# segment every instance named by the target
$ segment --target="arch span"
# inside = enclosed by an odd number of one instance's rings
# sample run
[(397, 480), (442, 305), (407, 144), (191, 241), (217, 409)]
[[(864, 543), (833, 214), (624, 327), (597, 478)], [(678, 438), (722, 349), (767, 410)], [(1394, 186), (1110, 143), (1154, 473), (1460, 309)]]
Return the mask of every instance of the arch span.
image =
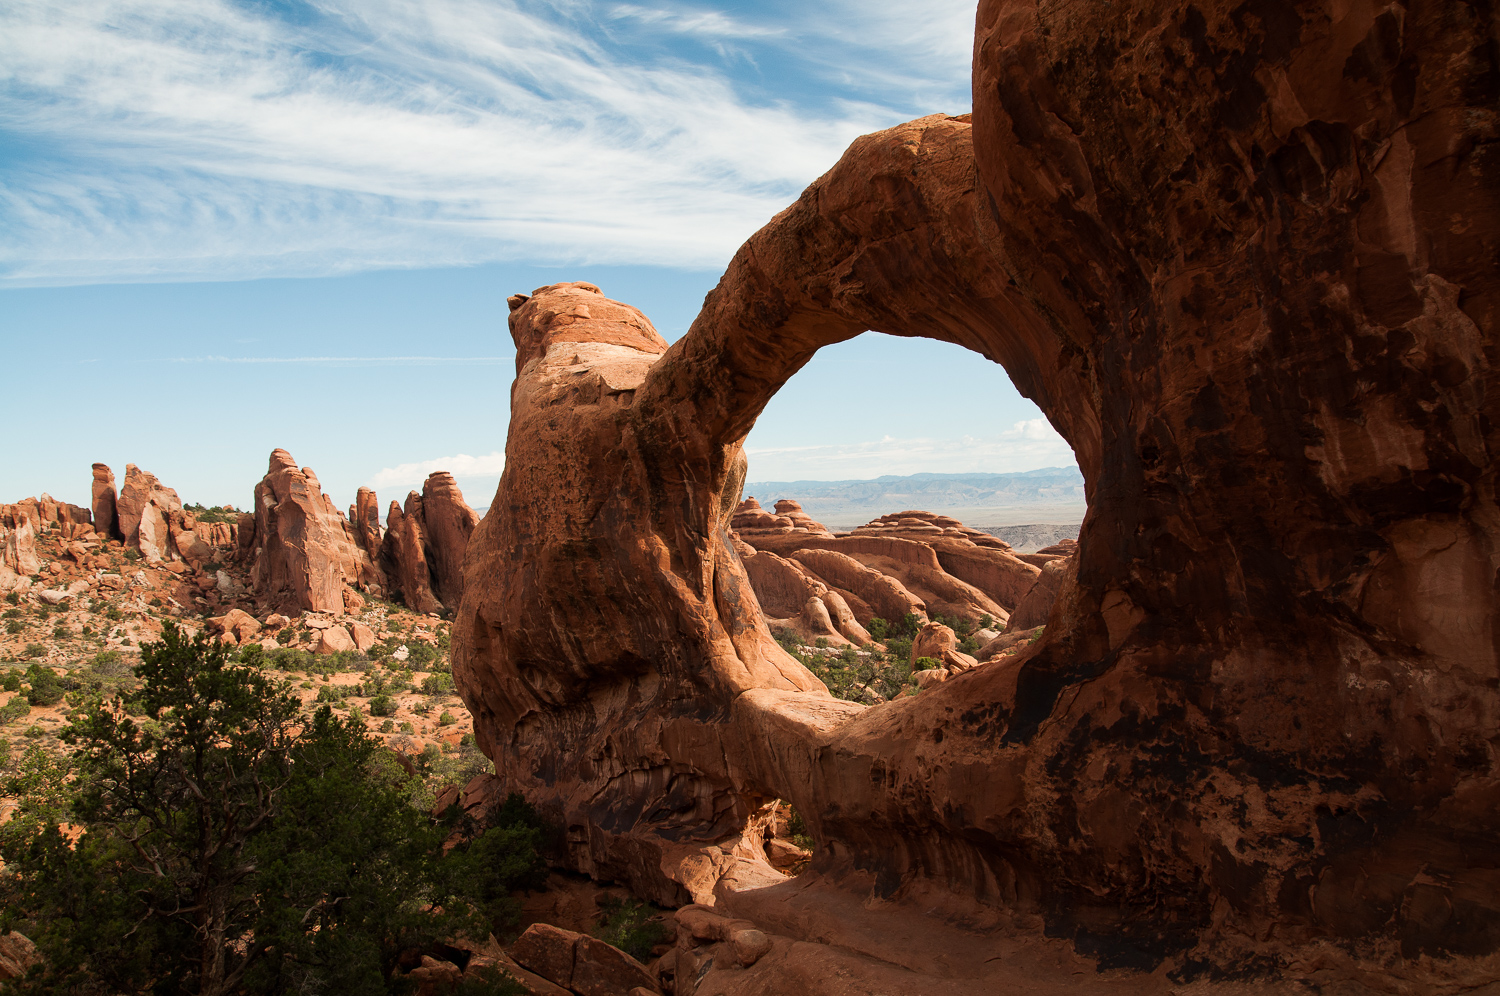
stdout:
[[(1184, 7), (1134, 2), (1066, 7), (988, 0), (979, 7), (974, 121), (935, 115), (866, 138), (741, 249), (686, 337), (668, 349), (643, 315), (583, 284), (559, 284), (511, 300), (518, 355), (506, 469), (490, 512), (471, 539), (455, 636), (455, 673), (498, 774), (567, 824), (573, 864), (671, 902), (705, 897), (722, 877), (754, 881), (758, 806), (771, 796), (792, 799), (819, 836), (823, 871), (864, 869), (884, 893), (935, 879), (993, 902), (1040, 910), (1058, 929), (1109, 933), (1153, 957), (1194, 946), (1213, 962), (1250, 962), (1276, 946), (1324, 936), (1424, 952), (1491, 953), (1500, 943), (1500, 840), (1494, 823), (1500, 714), (1494, 602), (1500, 550), (1493, 449), (1497, 214), (1483, 60), (1494, 19), (1460, 3), (1436, 3), (1398, 17), (1369, 3)], [(725, 529), (744, 477), (740, 445), (767, 399), (822, 346), (871, 330), (956, 341), (1000, 363), (1075, 448), (1091, 499), (1076, 567), (1041, 640), (1019, 659), (966, 673), (913, 698), (868, 709), (836, 700), (770, 640)]]

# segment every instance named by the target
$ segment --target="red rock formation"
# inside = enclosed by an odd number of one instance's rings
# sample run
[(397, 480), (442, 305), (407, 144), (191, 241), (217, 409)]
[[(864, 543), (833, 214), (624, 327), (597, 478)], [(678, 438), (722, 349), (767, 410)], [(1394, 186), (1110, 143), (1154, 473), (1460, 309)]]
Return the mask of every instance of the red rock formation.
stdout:
[(358, 489), (355, 503), (349, 507), (349, 521), (353, 524), (356, 541), (372, 561), (378, 561), (381, 554), (384, 532), (379, 519), (379, 504), (377, 494), (366, 486)]
[(844, 598), (800, 564), (767, 552), (759, 552), (742, 541), (737, 550), (768, 625), (789, 627), (809, 641), (824, 638), (836, 645), (850, 643), (861, 646), (870, 642), (870, 636), (860, 623)]
[(427, 561), (432, 574), (432, 587), (438, 601), (449, 607), (457, 607), (462, 596), (463, 582), (462, 573), (464, 556), (470, 536), (478, 523), (478, 517), (467, 504), (453, 476), (447, 472), (434, 472), (424, 482), (421, 506), (424, 538), (427, 545)]
[(766, 513), (752, 497), (739, 505), (731, 523), (737, 535), (756, 548), (786, 556), (814, 550), (835, 551), (894, 581), (897, 592), (887, 583), (872, 591), (869, 577), (835, 561), (826, 561), (840, 578), (821, 578), (829, 586), (854, 596), (849, 605), (860, 604), (861, 623), (878, 613), (863, 609), (878, 602), (884, 611), (900, 613), (886, 619), (899, 619), (909, 610), (925, 620), (929, 612), (974, 620), (988, 614), (1004, 626), (1009, 610), (1032, 587), (1038, 569), (1016, 558), (1004, 542), (949, 518), (924, 512), (905, 512), (880, 518), (848, 534), (835, 535), (803, 513), (799, 503), (785, 498), (777, 503), (775, 516)]
[[(983, 0), (978, 11), (973, 121), (935, 116), (864, 138), (738, 253), (688, 334), (667, 350), (638, 313), (575, 284), (512, 300), (518, 365), (505, 476), (471, 547), (455, 638), (455, 672), (497, 771), (568, 825), (574, 866), (661, 892), (681, 878), (693, 843), (744, 838), (766, 797), (790, 798), (821, 840), (816, 866), (892, 894), (944, 884), (1037, 916), (1115, 965), (1274, 966), (1311, 943), (1419, 981), (1447, 971), (1431, 958), (1491, 955), (1500, 945), (1500, 833), (1494, 821), (1500, 717), (1493, 567), (1500, 546), (1493, 453), (1500, 425), (1494, 367), (1500, 282), (1493, 10), (1445, 0), (1414, 8), (1355, 3), (1161, 5), (1141, 0), (1059, 7), (1021, 0)], [(771, 645), (725, 531), (744, 475), (740, 445), (767, 399), (821, 347), (869, 330), (954, 341), (1000, 363), (1073, 446), (1091, 499), (1075, 562), (1042, 639), (1019, 654), (871, 709), (834, 701)]]
[(478, 523), (478, 517), (466, 503), (452, 475), (446, 472), (436, 472), (427, 478), (421, 495), (409, 492), (404, 512), (395, 502), (391, 502), (381, 556), (395, 596), (416, 612), (439, 613), (447, 606), (456, 606), (462, 594), (462, 574), (463, 560), (469, 537)]
[(399, 600), (413, 611), (421, 613), (440, 613), (443, 607), (431, 590), (431, 572), (427, 559), (427, 545), (422, 525), (421, 496), (414, 491), (408, 494), (405, 511), (393, 500), (388, 511), (386, 534), (383, 541), (381, 561), (393, 599)]
[[(288, 452), (279, 448), (272, 453), (267, 474), (255, 489), (255, 519), (250, 541), (254, 559), (253, 573), (257, 598), (271, 607), (287, 610), (307, 610), (343, 615), (345, 586), (382, 585), (385, 577), (357, 541), (355, 528), (335, 508), (321, 490), (315, 475), (308, 467), (299, 470)], [(242, 549), (246, 539), (243, 527), (239, 535)]]
[(96, 463), (92, 465), (92, 514), (95, 531), (105, 539), (123, 540), (124, 536), (120, 528), (116, 510), (117, 494), (113, 472), (106, 464)]
[(0, 505), (0, 590), (7, 591), (30, 584), (29, 578), (41, 568), (36, 551), (36, 531), (25, 511), (16, 505)]
[(146, 561), (154, 563), (169, 559), (177, 559), (177, 551), (171, 541), (171, 521), (174, 513), (182, 513), (182, 504), (175, 491), (162, 485), (155, 475), (141, 470), (135, 464), (127, 464), (125, 481), (117, 498), (118, 525), (127, 546), (138, 550)]

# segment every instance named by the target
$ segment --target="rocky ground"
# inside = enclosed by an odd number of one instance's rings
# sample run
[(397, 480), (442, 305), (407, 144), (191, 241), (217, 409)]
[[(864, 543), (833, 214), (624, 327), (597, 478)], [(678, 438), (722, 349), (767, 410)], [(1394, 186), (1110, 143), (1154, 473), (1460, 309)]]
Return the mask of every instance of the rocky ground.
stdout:
[[(196, 568), (179, 561), (149, 563), (117, 540), (67, 540), (58, 524), (47, 524), (36, 536), (37, 571), (28, 590), (8, 592), (0, 602), (0, 682), (0, 737), (12, 758), (32, 744), (61, 749), (57, 736), (80, 697), (92, 691), (127, 691), (141, 644), (157, 639), (169, 619), (191, 634), (204, 631), (238, 644), (236, 654), (293, 685), (307, 714), (326, 702), (342, 714), (362, 716), (371, 731), (427, 775), (431, 793), (450, 781), (463, 784), (488, 765), (474, 746), (471, 716), (454, 691), (448, 668), (448, 625), (439, 618), (371, 598), (341, 618), (309, 611), (296, 617), (264, 612), (257, 618), (245, 564), (211, 561)], [(55, 675), (62, 698), (34, 692), (38, 666)]]

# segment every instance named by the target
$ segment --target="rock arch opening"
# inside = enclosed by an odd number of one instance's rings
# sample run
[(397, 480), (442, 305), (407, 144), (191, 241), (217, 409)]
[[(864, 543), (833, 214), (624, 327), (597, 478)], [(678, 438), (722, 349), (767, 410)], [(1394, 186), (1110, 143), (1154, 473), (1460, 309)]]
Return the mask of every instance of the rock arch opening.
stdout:
[[(979, 8), (973, 119), (931, 116), (857, 141), (839, 163), (741, 249), (686, 337), (668, 348), (640, 313), (582, 285), (556, 285), (512, 300), (518, 363), (505, 477), (465, 559), (465, 594), (455, 625), (455, 673), (500, 778), (566, 823), (572, 864), (671, 903), (758, 879), (752, 852), (760, 799), (792, 798), (820, 841), (819, 871), (865, 878), (882, 896), (939, 882), (986, 902), (1039, 912), (1057, 932), (1108, 938), (1146, 965), (1185, 951), (1214, 964), (1250, 965), (1321, 937), (1360, 951), (1396, 943), (1405, 955), (1494, 952), (1500, 934), (1494, 806), (1500, 702), (1494, 589), (1500, 542), (1492, 459), (1497, 219), (1488, 161), (1494, 113), (1480, 75), (1494, 19), (1452, 2), (1402, 20), (1367, 5), (1302, 4), (1273, 18), (1211, 5), (1163, 12), (1141, 0), (1051, 12), (1014, 0), (986, 0)], [(977, 668), (901, 702), (870, 709), (835, 700), (770, 638), (727, 531), (745, 474), (739, 448), (766, 401), (819, 350), (869, 329), (958, 343), (1001, 364), (1075, 450), (1090, 511), (1045, 637), (1002, 668)], [(1395, 45), (1411, 59), (1370, 61)]]

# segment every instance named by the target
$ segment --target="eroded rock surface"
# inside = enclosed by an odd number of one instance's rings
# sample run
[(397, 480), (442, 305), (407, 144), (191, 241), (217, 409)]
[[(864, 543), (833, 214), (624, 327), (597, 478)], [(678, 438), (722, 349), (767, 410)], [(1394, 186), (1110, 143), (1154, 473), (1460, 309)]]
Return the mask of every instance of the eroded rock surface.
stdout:
[[(505, 476), (470, 548), (455, 639), (455, 672), (500, 775), (566, 824), (574, 866), (661, 894), (708, 842), (745, 839), (767, 799), (792, 799), (821, 843), (815, 866), (889, 896), (943, 885), (1021, 912), (1121, 965), (1271, 967), (1318, 943), (1414, 977), (1442, 977), (1449, 959), (1491, 956), (1500, 944), (1495, 594), (1500, 518), (1495, 504), (1497, 219), (1494, 11), (1466, 4), (1162, 5), (1144, 0), (1072, 6), (985, 0), (978, 10), (973, 119), (932, 116), (863, 139), (738, 253), (688, 334), (668, 350), (640, 313), (578, 283), (511, 299), (518, 363)], [(1001, 364), (1075, 449), (1091, 504), (1044, 636), (1022, 651), (873, 709), (836, 701), (770, 641), (727, 529), (744, 477), (741, 444), (767, 399), (818, 350), (867, 330), (953, 341)]]
[(452, 474), (437, 471), (426, 479), (421, 494), (410, 492), (403, 508), (391, 502), (381, 557), (395, 595), (415, 611), (435, 614), (457, 606), (462, 593), (462, 565), (469, 538), (478, 522), (478, 517), (466, 503)]
[(384, 584), (384, 576), (359, 541), (357, 530), (322, 491), (316, 475), (308, 468), (299, 469), (288, 452), (279, 448), (272, 453), (267, 474), (256, 487), (253, 532), (245, 536), (246, 519), (241, 518), (239, 545), (253, 559), (256, 596), (269, 606), (283, 610), (306, 610), (342, 615), (345, 610), (345, 590), (351, 586)]

